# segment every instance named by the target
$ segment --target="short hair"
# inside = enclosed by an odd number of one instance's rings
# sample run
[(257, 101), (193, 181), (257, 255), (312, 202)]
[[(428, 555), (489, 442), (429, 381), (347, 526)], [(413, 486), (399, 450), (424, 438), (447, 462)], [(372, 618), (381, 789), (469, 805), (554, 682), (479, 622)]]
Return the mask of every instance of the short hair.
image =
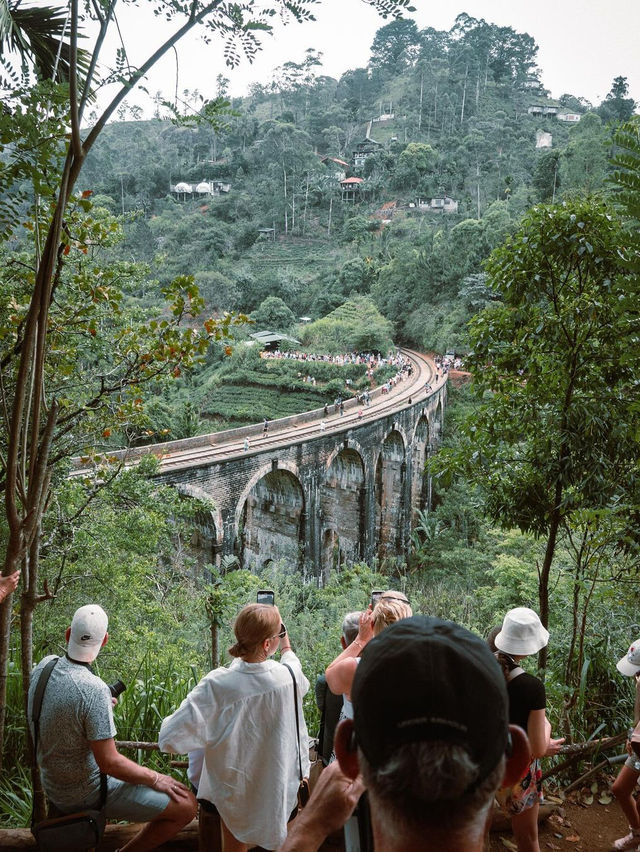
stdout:
[(342, 623), (342, 634), (347, 645), (350, 645), (355, 639), (359, 631), (360, 618), (362, 614), (359, 610), (346, 614)]
[(504, 776), (505, 758), (501, 757), (492, 771), (483, 779), (477, 780), (478, 766), (461, 745), (439, 740), (412, 742), (400, 745), (380, 767), (373, 769), (360, 749), (358, 753), (362, 774), (368, 790), (382, 804), (376, 812), (394, 836), (427, 831), (455, 831), (471, 824), (487, 811)]
[(495, 639), (502, 629), (502, 624), (494, 626), (487, 635), (486, 640), (487, 643), (491, 652), (495, 654), (497, 650), (495, 643)]
[(377, 636), (383, 629), (389, 625), (405, 618), (409, 618), (413, 615), (411, 607), (404, 593), (393, 590), (388, 590), (380, 596), (373, 610), (373, 617), (372, 624), (374, 636)]
[(228, 649), (229, 654), (234, 657), (243, 657), (254, 652), (263, 641), (276, 635), (280, 629), (281, 621), (280, 613), (276, 606), (258, 603), (251, 603), (242, 608), (236, 618), (233, 627), (237, 642)]

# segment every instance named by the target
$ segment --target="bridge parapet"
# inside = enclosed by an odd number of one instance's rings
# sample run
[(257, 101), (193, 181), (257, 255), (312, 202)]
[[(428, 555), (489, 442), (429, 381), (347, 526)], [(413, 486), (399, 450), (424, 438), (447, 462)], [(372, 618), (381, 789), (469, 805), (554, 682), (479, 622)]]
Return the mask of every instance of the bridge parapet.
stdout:
[(211, 507), (201, 535), (202, 562), (216, 564), (224, 556), (235, 555), (243, 567), (262, 566), (269, 561), (284, 559), (309, 576), (325, 577), (339, 564), (407, 556), (412, 524), (419, 510), (430, 507), (430, 482), (424, 471), (427, 456), (440, 437), (446, 400), (446, 376), (434, 381), (435, 369), (427, 357), (408, 351), (413, 367), (412, 376), (398, 383), (388, 395), (378, 391), (368, 408), (353, 400), (346, 403), (343, 417), (338, 412), (323, 418), (323, 408), (269, 422), (269, 436), (262, 437), (262, 424), (144, 447), (120, 455), (129, 464), (135, 464), (143, 455), (154, 454), (160, 460), (156, 479), (174, 486), (186, 496), (209, 499)]

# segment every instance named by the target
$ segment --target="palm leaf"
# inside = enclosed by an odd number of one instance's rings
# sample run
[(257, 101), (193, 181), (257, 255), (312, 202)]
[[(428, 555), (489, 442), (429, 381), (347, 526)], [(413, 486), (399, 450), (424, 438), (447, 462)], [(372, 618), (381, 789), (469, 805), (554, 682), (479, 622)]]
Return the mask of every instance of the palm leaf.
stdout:
[[(25, 80), (31, 68), (39, 79), (54, 79), (58, 82), (68, 82), (70, 70), (70, 45), (66, 39), (65, 26), (67, 18), (67, 7), (39, 6), (24, 6), (4, 0), (0, 0), (0, 67), (15, 85), (17, 75), (16, 62), (20, 65), (20, 76)], [(78, 52), (78, 72), (81, 77), (88, 70), (89, 54), (81, 48)]]

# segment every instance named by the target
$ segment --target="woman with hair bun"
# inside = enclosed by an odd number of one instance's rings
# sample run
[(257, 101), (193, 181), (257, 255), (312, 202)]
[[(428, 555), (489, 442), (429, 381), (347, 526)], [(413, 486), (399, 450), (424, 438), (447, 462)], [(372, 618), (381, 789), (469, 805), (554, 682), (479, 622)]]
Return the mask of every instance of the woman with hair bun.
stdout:
[[(293, 671), (297, 685), (302, 771), (306, 778), (309, 772), (307, 728), (300, 708), (302, 696), (310, 689), (276, 606), (256, 603), (244, 606), (233, 623), (236, 642), (228, 651), (235, 659), (229, 667), (220, 667), (208, 673), (184, 700), (178, 709), (162, 723), (158, 742), (162, 751), (184, 753), (203, 748), (203, 766), (198, 785), (198, 798), (212, 803), (220, 813), (224, 852), (244, 852), (255, 845), (274, 850), (285, 840), (288, 820), (296, 804), (299, 781), (298, 747), (292, 676), (286, 665)], [(271, 659), (279, 648), (282, 662)]]
[(538, 813), (542, 792), (540, 758), (558, 753), (564, 738), (555, 740), (551, 738), (551, 727), (546, 715), (546, 696), (544, 684), (537, 678), (525, 672), (519, 664), (524, 657), (536, 653), (548, 644), (549, 634), (534, 611), (525, 607), (518, 607), (507, 612), (500, 630), (493, 638), (496, 656), (505, 676), (509, 701), (509, 723), (520, 726), (527, 733), (531, 750), (531, 760), (526, 773), (515, 785), (500, 789), (496, 797), (504, 813), (511, 817), (512, 828), (519, 852), (540, 852), (538, 837)]

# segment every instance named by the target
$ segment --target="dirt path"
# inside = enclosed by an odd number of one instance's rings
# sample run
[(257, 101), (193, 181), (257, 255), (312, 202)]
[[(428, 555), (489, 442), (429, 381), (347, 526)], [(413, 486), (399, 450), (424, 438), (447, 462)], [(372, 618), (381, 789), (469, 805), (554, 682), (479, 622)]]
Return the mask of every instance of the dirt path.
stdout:
[[(553, 850), (560, 852), (609, 852), (615, 839), (625, 835), (628, 830), (628, 825), (617, 803), (613, 800), (608, 804), (601, 804), (598, 800), (605, 786), (601, 784), (600, 791), (593, 794), (588, 790), (573, 796), (561, 806), (559, 812), (551, 817), (540, 827), (540, 851)], [(490, 848), (491, 852), (503, 852), (516, 849), (512, 834), (508, 833), (492, 834)], [(593, 802), (586, 804), (592, 795)]]

